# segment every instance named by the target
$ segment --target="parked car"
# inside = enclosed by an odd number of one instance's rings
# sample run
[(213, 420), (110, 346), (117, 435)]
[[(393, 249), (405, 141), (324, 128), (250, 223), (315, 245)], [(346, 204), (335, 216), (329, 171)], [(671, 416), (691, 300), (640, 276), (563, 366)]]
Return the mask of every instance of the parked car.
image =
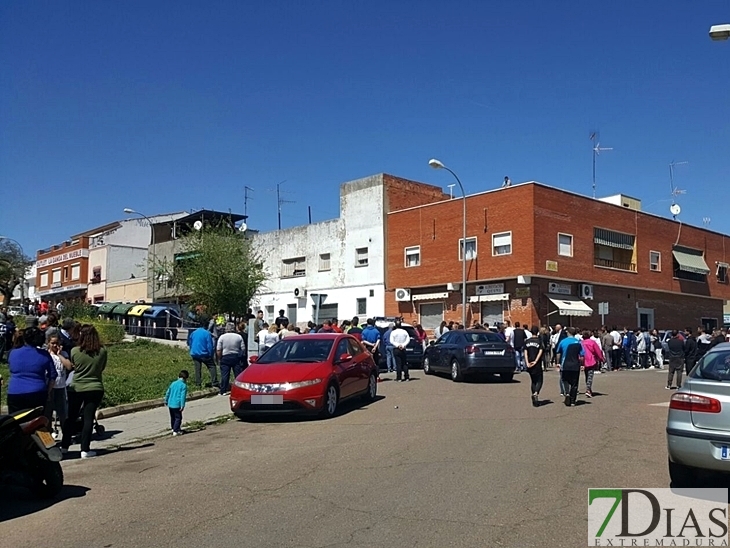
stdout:
[(7, 310), (8, 314), (12, 316), (24, 316), (25, 314), (23, 307), (19, 306), (9, 306)]
[(453, 381), (459, 382), (469, 375), (482, 373), (497, 374), (505, 381), (512, 381), (516, 367), (514, 352), (511, 346), (492, 331), (470, 329), (466, 330), (455, 330), (445, 333), (435, 341), (432, 341), (426, 349), (423, 364), (423, 369), (426, 374), (442, 372), (449, 373)]
[(700, 471), (730, 472), (730, 343), (722, 343), (709, 350), (698, 362), (690, 372), (683, 385), (671, 398), (666, 428), (669, 472), (674, 487), (692, 487)]
[(334, 416), (341, 402), (349, 398), (360, 397), (367, 402), (375, 401), (377, 393), (377, 369), (371, 355), (355, 337), (343, 333), (303, 335), (286, 338), (278, 342), (259, 356), (250, 358), (250, 365), (236, 378), (231, 390), (230, 405), (232, 412), (239, 418), (262, 413), (291, 413), (318, 414), (325, 418)]
[[(401, 327), (407, 331), (410, 337), (410, 341), (406, 348), (406, 359), (409, 367), (421, 367), (423, 362), (424, 352), (423, 344), (419, 341), (414, 327), (402, 322)], [(376, 326), (380, 333), (381, 339), (383, 335), (387, 330), (389, 325), (392, 320), (385, 320), (377, 319)], [(379, 352), (379, 361), (378, 365), (380, 370), (387, 370), (387, 365), (385, 351)]]

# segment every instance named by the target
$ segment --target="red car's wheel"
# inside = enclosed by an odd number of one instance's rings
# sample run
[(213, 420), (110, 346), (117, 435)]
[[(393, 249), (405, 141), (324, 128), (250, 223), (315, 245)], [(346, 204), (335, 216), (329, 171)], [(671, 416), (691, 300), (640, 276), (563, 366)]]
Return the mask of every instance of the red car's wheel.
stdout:
[(363, 396), (366, 402), (372, 402), (376, 400), (377, 394), (377, 379), (375, 373), (371, 373), (370, 378), (369, 376), (368, 386), (367, 390)]
[(330, 383), (327, 388), (324, 398), (324, 403), (320, 415), (323, 418), (330, 418), (336, 415), (339, 400), (339, 393), (335, 383)]

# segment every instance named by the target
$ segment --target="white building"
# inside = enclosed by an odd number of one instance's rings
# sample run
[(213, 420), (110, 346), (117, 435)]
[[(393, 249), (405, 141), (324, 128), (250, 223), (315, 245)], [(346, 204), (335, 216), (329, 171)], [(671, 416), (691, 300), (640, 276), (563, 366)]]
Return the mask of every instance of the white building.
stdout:
[[(84, 234), (89, 240), (89, 281), (87, 299), (95, 303), (104, 302), (128, 302), (145, 301), (148, 297), (147, 277), (148, 267), (148, 247), (151, 242), (151, 231), (149, 221), (144, 218), (128, 218), (90, 231)], [(154, 223), (170, 220), (186, 215), (185, 212), (153, 216), (149, 219)]]
[(269, 278), (255, 299), (254, 310), (263, 310), (266, 321), (271, 323), (282, 309), (291, 322), (303, 326), (315, 319), (313, 294), (325, 294), (326, 298), (319, 312), (319, 320), (337, 318), (341, 320), (358, 316), (363, 322), (367, 317), (384, 316), (386, 216), (387, 212), (414, 206), (433, 201), (434, 197), (448, 199), (441, 188), (398, 178), (385, 174), (380, 174), (342, 184), (340, 188), (340, 216), (336, 219), (280, 230), (254, 234), (252, 240), (254, 248), (261, 256)]
[(35, 289), (36, 289), (36, 279), (37, 271), (35, 263), (27, 269), (24, 281), (14, 289), (11, 302), (15, 304), (22, 304), (27, 299), (34, 301), (37, 297)]

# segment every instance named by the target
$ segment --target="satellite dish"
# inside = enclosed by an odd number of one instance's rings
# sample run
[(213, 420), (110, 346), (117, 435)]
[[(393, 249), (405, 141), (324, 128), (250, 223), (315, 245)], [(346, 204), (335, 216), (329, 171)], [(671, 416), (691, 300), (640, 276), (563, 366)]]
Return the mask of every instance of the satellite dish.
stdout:
[(238, 228), (239, 232), (243, 232), (242, 233), (246, 232), (247, 228), (247, 224), (244, 222), (245, 223), (241, 223), (241, 224)]
[(193, 224), (194, 229), (198, 231), (199, 231), (202, 229), (203, 225), (202, 221), (198, 220)]
[(680, 214), (681, 210), (680, 206), (677, 204), (672, 204), (670, 207), (670, 211), (672, 215), (676, 216)]

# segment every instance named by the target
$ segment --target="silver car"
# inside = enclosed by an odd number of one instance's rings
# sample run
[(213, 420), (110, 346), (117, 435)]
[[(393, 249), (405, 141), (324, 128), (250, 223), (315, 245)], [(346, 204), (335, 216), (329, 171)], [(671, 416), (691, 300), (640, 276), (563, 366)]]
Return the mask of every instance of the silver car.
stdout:
[(722, 343), (709, 350), (700, 360), (692, 370), (682, 386), (671, 398), (666, 429), (669, 461), (669, 473), (674, 487), (693, 487), (700, 471), (722, 472), (726, 473), (730, 472), (730, 343)]

